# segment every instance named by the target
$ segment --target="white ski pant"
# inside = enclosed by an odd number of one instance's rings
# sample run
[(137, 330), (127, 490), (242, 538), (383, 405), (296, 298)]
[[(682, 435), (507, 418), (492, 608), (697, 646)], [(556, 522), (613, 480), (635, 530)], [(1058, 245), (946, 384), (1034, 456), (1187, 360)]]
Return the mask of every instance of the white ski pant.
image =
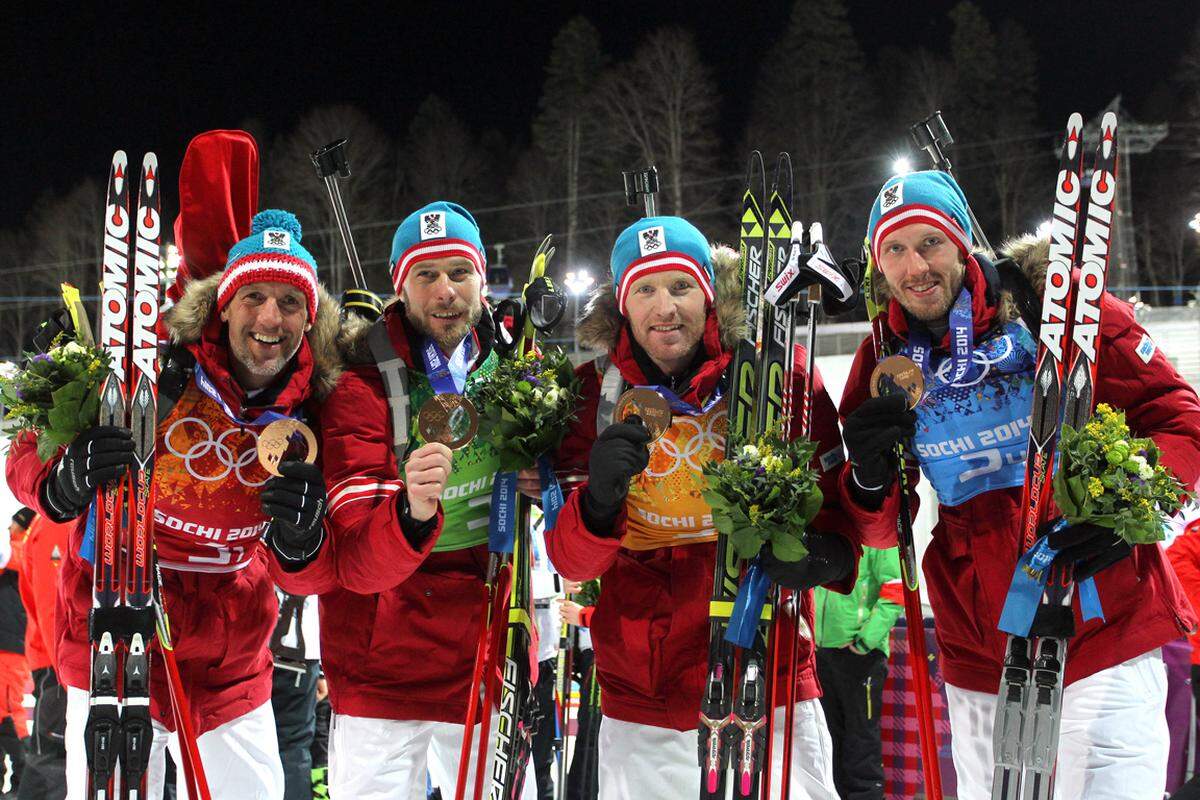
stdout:
[[(428, 780), (441, 789), (442, 797), (451, 800), (455, 795), (464, 728), (463, 724), (409, 720), (393, 720), (334, 714), (331, 721), (328, 782), (331, 800), (426, 800)], [(484, 791), (488, 791), (487, 778), (491, 771), (499, 715), (494, 710), (491, 718)], [(474, 786), (475, 758), (479, 741), (478, 725), (472, 738), (472, 755), (468, 769), (465, 796), (470, 797)], [(532, 765), (526, 768), (522, 799), (529, 800), (537, 797)]]
[[(213, 800), (281, 800), (284, 792), (284, 777), (278, 751), (273, 711), (269, 701), (257, 708), (198, 737), (197, 745)], [(67, 686), (66, 752), (67, 800), (86, 800), (87, 765), (84, 734), (88, 713), (88, 691)], [(148, 771), (147, 798), (162, 798), (165, 775), (165, 748), (169, 748), (177, 769), (177, 797), (181, 800), (189, 799), (182, 769), (178, 735), (167, 731), (158, 721), (153, 721), (154, 734)]]
[[(1156, 649), (1069, 685), (1064, 691), (1054, 795), (1055, 800), (1161, 800), (1164, 795), (1170, 736), (1165, 716), (1167, 681), (1160, 650)], [(952, 752), (957, 778), (959, 800), (990, 800), (993, 774), (992, 735), (997, 696), (946, 686), (952, 737)]]
[[(606, 718), (599, 730), (599, 800), (675, 800), (699, 796), (698, 731), (682, 731)], [(832, 744), (820, 701), (815, 699), (796, 703), (793, 730), (794, 739), (790, 783), (792, 800), (838, 800), (832, 774)], [(781, 707), (775, 711), (773, 753), (782, 751), (785, 710)], [(774, 799), (779, 796), (782, 762), (776, 755), (772, 771), (771, 794)], [(727, 780), (727, 794), (732, 797), (732, 780)]]

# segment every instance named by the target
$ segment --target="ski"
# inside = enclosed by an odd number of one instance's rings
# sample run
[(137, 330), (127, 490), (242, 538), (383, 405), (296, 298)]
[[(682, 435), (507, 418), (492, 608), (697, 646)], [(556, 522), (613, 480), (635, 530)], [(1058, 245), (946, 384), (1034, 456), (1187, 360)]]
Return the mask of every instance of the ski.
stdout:
[[(699, 718), (698, 753), (701, 775), (700, 800), (725, 800), (734, 709), (736, 665), (735, 647), (725, 637), (741, 577), (742, 563), (726, 537), (717, 536), (713, 589), (710, 602), (710, 620), (707, 674)], [(761, 342), (757, 337), (762, 296), (763, 264), (767, 244), (761, 197), (765, 196), (765, 168), (761, 153), (753, 151), (749, 162), (739, 238), (739, 281), (747, 314), (746, 329), (731, 359), (726, 452), (727, 459), (752, 438), (755, 406), (757, 353)]]
[[(1021, 528), (1023, 552), (1034, 546), (1040, 526), (1047, 521), (1055, 451), (1062, 425), (1083, 426), (1092, 415), (1098, 364), (1101, 301), (1106, 285), (1110, 235), (1117, 185), (1117, 117), (1109, 111), (1101, 121), (1085, 215), (1080, 214), (1084, 201), (1082, 115), (1070, 115), (1057, 178), (1050, 249), (1039, 334), (1026, 478), (1023, 491)], [(1000, 800), (1047, 800), (1051, 797), (1058, 742), (1067, 642), (1066, 638), (1008, 636), (993, 735), (994, 772), (992, 798)], [(1042, 604), (1069, 607), (1074, 595), (1070, 567), (1051, 570)]]
[(124, 748), (121, 754), (122, 791), (129, 800), (143, 796), (153, 734), (150, 716), (150, 644), (155, 633), (154, 586), (152, 563), (153, 512), (151, 487), (156, 439), (158, 361), (157, 348), (161, 231), (157, 157), (148, 152), (143, 159), (133, 256), (133, 277), (127, 311), (130, 355), (127, 388), (129, 394), (128, 423), (133, 435), (136, 467), (132, 476), (124, 573), (124, 604), (129, 610), (130, 628), (123, 672), (122, 732)]
[[(93, 602), (89, 623), (91, 650), (89, 709), (85, 735), (88, 768), (87, 793), (88, 800), (109, 800), (113, 797), (118, 757), (122, 750), (121, 723), (121, 701), (118, 694), (118, 675), (123, 663), (124, 645), (119, 607), (122, 597), (122, 559), (120, 538), (125, 514), (124, 501), (129, 482), (128, 475), (97, 488)], [(99, 343), (111, 357), (110, 369), (101, 386), (100, 425), (124, 425), (127, 417), (126, 388), (129, 364), (129, 334), (128, 295), (131, 222), (129, 213), (128, 160), (123, 150), (113, 154), (105, 204)]]

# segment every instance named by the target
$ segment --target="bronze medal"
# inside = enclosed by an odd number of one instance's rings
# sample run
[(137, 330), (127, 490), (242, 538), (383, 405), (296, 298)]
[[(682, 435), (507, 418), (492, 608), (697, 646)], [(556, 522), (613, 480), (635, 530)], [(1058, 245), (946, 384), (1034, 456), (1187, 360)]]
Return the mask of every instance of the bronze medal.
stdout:
[(310, 464), (315, 461), (318, 449), (314, 433), (309, 427), (299, 420), (287, 418), (270, 423), (259, 435), (256, 448), (259, 461), (263, 468), (272, 475), (279, 476), (279, 464), (287, 458), (303, 461)]
[(425, 442), (437, 442), (445, 445), (452, 450), (460, 449), (472, 441), (478, 431), (479, 421), (478, 413), (471, 401), (467, 397), (457, 394), (436, 394), (423, 404), (418, 414), (418, 430)]
[(633, 388), (623, 393), (617, 401), (614, 416), (615, 422), (622, 422), (632, 415), (638, 415), (650, 434), (652, 441), (659, 439), (672, 425), (672, 414), (670, 406), (666, 399), (656, 391), (646, 388)]
[(925, 387), (922, 372), (914, 361), (904, 356), (895, 355), (886, 358), (878, 364), (871, 375), (870, 384), (871, 395), (875, 397), (902, 394), (906, 396), (908, 409), (915, 408), (923, 396)]

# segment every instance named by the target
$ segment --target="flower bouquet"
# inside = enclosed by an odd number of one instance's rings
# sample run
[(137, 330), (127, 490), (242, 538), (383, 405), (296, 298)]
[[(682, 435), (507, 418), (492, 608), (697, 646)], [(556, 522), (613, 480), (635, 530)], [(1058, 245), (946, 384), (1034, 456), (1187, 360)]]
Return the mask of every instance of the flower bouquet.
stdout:
[(1053, 480), (1055, 502), (1071, 524), (1086, 522), (1112, 529), (1132, 546), (1164, 540), (1164, 526), (1168, 515), (1178, 510), (1191, 495), (1160, 461), (1161, 452), (1151, 439), (1132, 437), (1123, 412), (1115, 410), (1107, 404), (1099, 404), (1092, 419), (1078, 431), (1064, 424), (1060, 439), (1060, 466)]
[(808, 465), (816, 450), (815, 443), (801, 439), (785, 442), (775, 434), (768, 432), (740, 449), (733, 458), (705, 464), (703, 470), (708, 479), (708, 487), (702, 495), (712, 509), (714, 524), (719, 532), (728, 536), (739, 557), (746, 559), (756, 556), (764, 543), (770, 542), (775, 557), (782, 561), (798, 561), (808, 553), (803, 537), (804, 532), (821, 507), (824, 497), (817, 483), (818, 474)]
[(38, 434), (37, 452), (42, 461), (48, 461), (60, 446), (68, 444), (82, 431), (96, 424), (99, 416), (99, 388), (110, 368), (110, 355), (101, 348), (84, 344), (61, 332), (52, 342), (48, 352), (29, 356), (24, 367), (9, 375), (0, 374), (0, 403), (7, 409), (4, 418), (9, 425), (7, 432), (12, 439), (26, 430)]
[(517, 358), (501, 360), (493, 374), (480, 388), (478, 395), (481, 405), (481, 426), (483, 434), (499, 455), (501, 473), (533, 466), (540, 457), (557, 449), (574, 415), (580, 387), (569, 359), (559, 348), (542, 353), (532, 352)]

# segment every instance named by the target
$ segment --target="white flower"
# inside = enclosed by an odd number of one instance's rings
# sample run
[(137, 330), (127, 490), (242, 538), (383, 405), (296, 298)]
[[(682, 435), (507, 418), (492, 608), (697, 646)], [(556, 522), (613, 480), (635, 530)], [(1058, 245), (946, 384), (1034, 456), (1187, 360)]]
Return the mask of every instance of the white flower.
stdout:
[(543, 398), (546, 405), (551, 406), (555, 406), (559, 403), (560, 390), (556, 388), (552, 388), (545, 391), (544, 398)]
[(13, 362), (5, 361), (0, 363), (0, 378), (11, 380), (16, 377), (19, 372), (19, 368), (17, 364)]
[(70, 341), (61, 349), (67, 354), (79, 354), (85, 352), (85, 348), (75, 341)]
[(752, 444), (747, 444), (743, 446), (741, 454), (743, 458), (751, 459), (757, 461), (760, 456), (759, 452), (756, 446)]
[(1132, 455), (1129, 459), (1137, 465), (1139, 477), (1144, 480), (1148, 480), (1152, 478), (1154, 473), (1153, 469), (1148, 463), (1144, 457), (1140, 455)]

